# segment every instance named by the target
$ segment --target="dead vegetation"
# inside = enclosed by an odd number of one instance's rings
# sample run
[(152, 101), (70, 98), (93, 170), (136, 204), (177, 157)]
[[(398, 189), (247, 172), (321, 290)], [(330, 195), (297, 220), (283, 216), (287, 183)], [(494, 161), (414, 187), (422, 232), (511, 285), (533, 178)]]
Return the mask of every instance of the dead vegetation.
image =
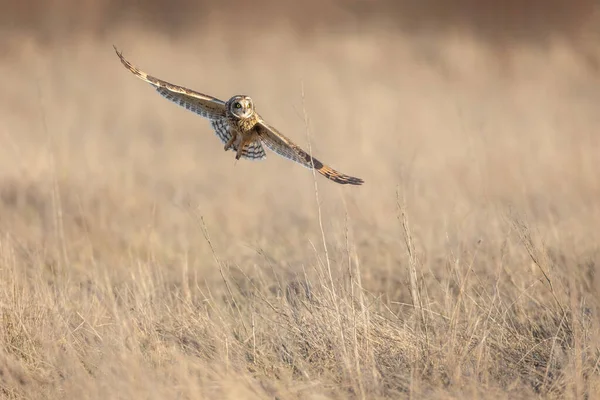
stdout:
[[(0, 65), (4, 83), (0, 129), (0, 391), (5, 398), (141, 398), (152, 399), (245, 398), (312, 399), (339, 398), (593, 398), (600, 390), (600, 369), (597, 268), (600, 218), (598, 169), (600, 153), (597, 125), (598, 81), (565, 46), (542, 53), (515, 49), (510, 62), (499, 66), (480, 43), (465, 36), (416, 40), (370, 34), (322, 35), (319, 41), (294, 48), (294, 35), (286, 30), (254, 37), (262, 46), (255, 52), (233, 46), (228, 32), (173, 40), (141, 30), (116, 30), (106, 39), (81, 38), (48, 48), (22, 38)], [(339, 168), (366, 178), (362, 188), (341, 188), (317, 177), (318, 204), (311, 172), (273, 156), (260, 163), (233, 163), (203, 120), (168, 103), (124, 71), (112, 51), (113, 42), (147, 72), (223, 98), (238, 92), (251, 93), (263, 116), (303, 145), (308, 124), (313, 152)]]

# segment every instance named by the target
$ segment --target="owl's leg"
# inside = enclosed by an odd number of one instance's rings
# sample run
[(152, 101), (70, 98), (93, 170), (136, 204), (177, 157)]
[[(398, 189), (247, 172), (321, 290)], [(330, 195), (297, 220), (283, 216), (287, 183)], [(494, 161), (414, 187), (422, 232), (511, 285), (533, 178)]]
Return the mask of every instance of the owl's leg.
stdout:
[(247, 135), (242, 135), (242, 140), (241, 140), (237, 150), (236, 156), (236, 160), (239, 160), (242, 154), (243, 150), (246, 146), (246, 145), (252, 141), (252, 139), (251, 135), (245, 134)]
[(231, 137), (227, 142), (224, 147), (224, 150), (227, 151), (232, 147), (234, 143), (237, 138), (237, 132), (234, 130), (232, 130), (231, 133)]

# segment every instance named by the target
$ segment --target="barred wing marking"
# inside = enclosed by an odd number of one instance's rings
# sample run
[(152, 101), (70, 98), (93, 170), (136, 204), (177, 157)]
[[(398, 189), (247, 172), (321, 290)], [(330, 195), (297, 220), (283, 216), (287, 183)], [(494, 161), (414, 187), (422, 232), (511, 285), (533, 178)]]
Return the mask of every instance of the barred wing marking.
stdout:
[[(261, 160), (266, 158), (266, 154), (261, 142), (259, 140), (255, 140), (247, 144), (241, 153), (241, 158), (253, 160)], [(231, 139), (232, 135), (227, 119), (223, 118), (224, 119), (212, 120), (211, 123), (217, 137), (225, 144)], [(230, 149), (231, 150), (236, 152), (242, 139), (238, 137)]]
[(226, 113), (226, 109), (225, 102), (216, 98), (203, 94), (187, 88), (170, 83), (147, 74), (136, 67), (126, 60), (122, 54), (113, 46), (122, 63), (126, 68), (140, 79), (153, 85), (159, 94), (169, 100), (205, 118), (212, 119), (225, 117)]
[(310, 155), (274, 128), (261, 120), (256, 126), (257, 131), (260, 139), (269, 149), (285, 158), (300, 164), (309, 169), (313, 168), (313, 164), (317, 172), (329, 179), (337, 183), (342, 184), (360, 185), (364, 183), (362, 179), (343, 174), (324, 164)]
[(254, 140), (246, 145), (242, 150), (241, 157), (252, 160), (261, 160), (266, 158), (266, 154), (264, 149), (260, 140)]
[(217, 137), (225, 144), (231, 139), (232, 135), (229, 129), (227, 119), (223, 118), (221, 119), (216, 119), (211, 121), (212, 128), (213, 128)]

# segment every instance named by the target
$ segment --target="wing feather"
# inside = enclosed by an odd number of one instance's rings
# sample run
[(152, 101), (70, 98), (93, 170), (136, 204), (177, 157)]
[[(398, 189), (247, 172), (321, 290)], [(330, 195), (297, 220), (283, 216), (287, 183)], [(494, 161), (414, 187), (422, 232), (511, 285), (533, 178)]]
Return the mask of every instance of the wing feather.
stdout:
[(222, 118), (223, 119), (216, 119), (211, 121), (212, 128), (213, 128), (217, 137), (225, 144), (229, 141), (232, 136), (230, 129), (229, 131), (229, 126), (226, 119)]
[(266, 154), (264, 149), (260, 140), (254, 140), (246, 145), (242, 150), (241, 157), (252, 160), (261, 160), (266, 158)]
[[(246, 144), (240, 155), (243, 158), (253, 160), (261, 160), (266, 158), (266, 154), (264, 149), (260, 140), (255, 140)], [(216, 120), (212, 120), (211, 123), (217, 137), (225, 144), (229, 141), (232, 136), (230, 129), (230, 126), (226, 119), (220, 119)], [(238, 138), (232, 145), (231, 150), (237, 152), (242, 138)]]
[(169, 100), (205, 118), (212, 119), (223, 118), (226, 114), (226, 108), (225, 103), (221, 100), (181, 86), (176, 85), (154, 77), (140, 70), (125, 59), (121, 52), (119, 52), (115, 46), (113, 46), (123, 65), (131, 72), (139, 78), (155, 87), (159, 94)]
[(362, 179), (343, 174), (324, 164), (310, 155), (273, 127), (267, 124), (262, 120), (255, 126), (260, 139), (269, 149), (285, 158), (300, 164), (309, 169), (315, 168), (317, 172), (329, 179), (337, 183), (342, 184), (360, 185), (364, 183)]

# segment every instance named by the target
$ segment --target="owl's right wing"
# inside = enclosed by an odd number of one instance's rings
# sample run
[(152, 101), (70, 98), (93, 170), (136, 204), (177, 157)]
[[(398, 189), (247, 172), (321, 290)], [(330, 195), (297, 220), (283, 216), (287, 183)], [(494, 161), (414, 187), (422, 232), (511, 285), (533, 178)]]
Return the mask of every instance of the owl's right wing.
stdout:
[(124, 58), (121, 52), (119, 52), (115, 46), (113, 46), (123, 65), (131, 72), (139, 78), (149, 83), (156, 88), (158, 93), (167, 99), (201, 116), (212, 120), (223, 118), (226, 114), (226, 107), (225, 102), (216, 98), (203, 94), (187, 88), (170, 83), (154, 77), (140, 70)]
[(260, 139), (269, 149), (283, 157), (300, 164), (307, 168), (312, 169), (314, 167), (317, 172), (329, 179), (337, 183), (342, 184), (360, 185), (364, 183), (362, 179), (343, 174), (324, 164), (310, 155), (273, 127), (263, 121), (259, 121), (255, 127)]

